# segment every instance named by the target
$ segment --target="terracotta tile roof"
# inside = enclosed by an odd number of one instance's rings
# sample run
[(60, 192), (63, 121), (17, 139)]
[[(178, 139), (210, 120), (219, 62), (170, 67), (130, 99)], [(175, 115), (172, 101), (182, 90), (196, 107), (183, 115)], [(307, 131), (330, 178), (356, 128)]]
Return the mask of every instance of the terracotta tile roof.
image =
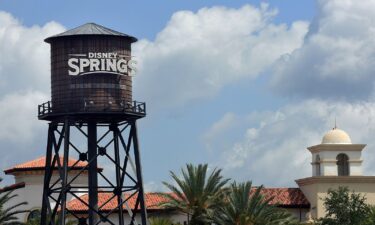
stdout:
[[(302, 192), (299, 188), (265, 188), (261, 193), (267, 198), (273, 197), (273, 199), (270, 203), (281, 207), (300, 208), (308, 208), (310, 205), (308, 201)], [(145, 193), (145, 201), (147, 210), (160, 210), (163, 209), (157, 205), (168, 200), (159, 193)], [(77, 199), (74, 199), (68, 202), (67, 207), (70, 210), (76, 212), (86, 213), (88, 208), (87, 206)], [(111, 193), (99, 193), (98, 200), (98, 205), (101, 206), (111, 198), (115, 194)], [(101, 210), (105, 211), (109, 211), (113, 209), (117, 206), (117, 198), (115, 197), (104, 205)], [(129, 199), (128, 203), (130, 208), (134, 210), (136, 198), (134, 196)], [(84, 202), (88, 203), (88, 195), (86, 194), (80, 197)], [(122, 208), (126, 209), (125, 204)], [(126, 197), (130, 195), (125, 195)]]
[(2, 188), (0, 188), (0, 194), (8, 191), (12, 191), (17, 189), (25, 187), (25, 183), (24, 182), (20, 182), (20, 183), (13, 184), (8, 186), (6, 186)]
[[(5, 170), (4, 171), (5, 174), (11, 174), (15, 172), (25, 171), (36, 170), (44, 170), (45, 168), (45, 162), (46, 158), (44, 157), (40, 157), (40, 158), (19, 164)], [(74, 169), (81, 169), (87, 165), (87, 162), (84, 162), (80, 161), (75, 165)], [(72, 158), (69, 158), (68, 162), (68, 166), (71, 167), (75, 164), (77, 160)], [(60, 157), (60, 162), (63, 163), (63, 159), (64, 158)]]
[[(273, 198), (269, 204), (276, 205), (283, 207), (309, 207), (310, 205), (309, 201), (306, 198), (302, 191), (298, 188), (265, 188), (260, 192), (267, 198)], [(255, 189), (252, 190), (255, 191)]]
[[(99, 193), (98, 198), (98, 206), (102, 208), (100, 209), (103, 211), (110, 211), (116, 207), (117, 205), (117, 197), (115, 197), (107, 203), (106, 203), (110, 198), (114, 196), (114, 194), (112, 193)], [(145, 200), (146, 208), (149, 210), (159, 210), (162, 208), (158, 206), (159, 203), (167, 201), (165, 200), (167, 199), (160, 194), (158, 193), (146, 193), (145, 196)], [(86, 213), (88, 208), (88, 207), (79, 200), (77, 199), (73, 199), (67, 203), (67, 207), (70, 211)], [(128, 200), (128, 204), (131, 209), (135, 209), (136, 198), (137, 197), (133, 196)], [(86, 204), (88, 201), (88, 195), (86, 194), (80, 197)], [(125, 196), (124, 194), (124, 199), (128, 198), (130, 195), (126, 194)], [(126, 210), (126, 205), (124, 204), (122, 208)]]

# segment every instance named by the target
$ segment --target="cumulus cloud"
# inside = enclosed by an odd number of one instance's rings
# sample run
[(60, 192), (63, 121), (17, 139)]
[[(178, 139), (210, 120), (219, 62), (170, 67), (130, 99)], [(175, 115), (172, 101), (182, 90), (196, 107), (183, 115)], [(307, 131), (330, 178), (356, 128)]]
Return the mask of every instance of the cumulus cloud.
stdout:
[(42, 26), (38, 26), (26, 27), (10, 14), (6, 12), (0, 11), (0, 96), (15, 90), (40, 90), (48, 93), (50, 88), (50, 76), (49, 45), (43, 41), (47, 37), (61, 32), (65, 29), (56, 22), (50, 22)]
[[(18, 163), (24, 160), (29, 160), (43, 154), (45, 149), (47, 124), (37, 120), (37, 105), (46, 99), (47, 96), (43, 93), (36, 91), (29, 91), (25, 92), (19, 92), (6, 95), (0, 98), (0, 145), (0, 152), (2, 156), (0, 161), (3, 170), (15, 163)], [(5, 181), (8, 182), (9, 178)]]
[(278, 10), (270, 9), (265, 3), (259, 8), (247, 5), (237, 9), (221, 7), (203, 8), (195, 13), (190, 11), (181, 11), (174, 13), (167, 25), (157, 36), (154, 41), (141, 40), (134, 46), (134, 54), (139, 62), (139, 75), (134, 78), (137, 97), (153, 103), (153, 108), (159, 108), (182, 106), (197, 100), (214, 97), (222, 87), (245, 78), (256, 78), (281, 56), (292, 52), (301, 45), (308, 26), (306, 22), (297, 21), (288, 26), (284, 24), (274, 24), (272, 21)]
[(29, 91), (24, 93), (16, 93), (7, 95), (0, 99), (0, 116), (1, 120), (0, 137), (0, 141), (7, 141), (15, 143), (26, 142), (34, 141), (32, 140), (36, 137), (35, 135), (41, 130), (41, 126), (46, 124), (37, 121), (37, 105), (44, 101), (47, 97), (45, 94), (37, 91), (33, 92)]
[(28, 160), (33, 157), (43, 154), (46, 142), (45, 140), (47, 127), (45, 123), (37, 120), (37, 105), (49, 99), (50, 79), (50, 73), (49, 48), (48, 44), (44, 43), (43, 39), (54, 34), (62, 32), (64, 28), (56, 22), (50, 22), (42, 26), (34, 26), (28, 27), (24, 25), (10, 14), (6, 12), (0, 11), (0, 119), (0, 143), (2, 156), (1, 161), (1, 165), (5, 167), (9, 166), (17, 161)]
[(310, 26), (308, 34), (302, 47), (285, 57), (275, 66), (272, 87), (279, 93), (295, 96), (313, 97), (352, 100), (365, 100), (374, 97), (375, 65), (375, 2), (371, 0), (355, 1), (357, 0), (332, 0), (328, 1), (324, 0), (319, 0), (317, 16)]
[(361, 143), (368, 144), (364, 152), (364, 170), (367, 175), (374, 175), (375, 171), (374, 163), (375, 159), (371, 152), (375, 147), (375, 141), (372, 137), (375, 129), (375, 102), (363, 102), (352, 104), (345, 102), (332, 102), (316, 100), (308, 100), (303, 102), (287, 105), (276, 111), (264, 111), (254, 112), (241, 119), (247, 125), (241, 128), (243, 134), (242, 138), (233, 143), (231, 148), (226, 149), (222, 149), (221, 156), (220, 166), (224, 167), (225, 171), (229, 177), (242, 180), (252, 180), (257, 184), (263, 184), (267, 186), (295, 186), (294, 180), (300, 178), (311, 176), (311, 156), (306, 147), (320, 143), (324, 133), (333, 127), (335, 117), (337, 117), (338, 127), (348, 132), (352, 139), (353, 143)]

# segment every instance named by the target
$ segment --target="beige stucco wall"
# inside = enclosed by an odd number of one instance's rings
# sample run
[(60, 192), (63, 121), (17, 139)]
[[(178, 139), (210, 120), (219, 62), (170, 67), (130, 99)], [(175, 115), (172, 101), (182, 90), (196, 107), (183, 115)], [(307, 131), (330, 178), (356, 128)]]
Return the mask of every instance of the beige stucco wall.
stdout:
[(375, 176), (357, 176), (339, 177), (313, 177), (301, 179), (296, 181), (302, 191), (306, 197), (309, 201), (311, 206), (311, 214), (312, 218), (319, 218), (325, 216), (324, 199), (327, 195), (328, 189), (336, 189), (340, 186), (346, 186), (350, 190), (365, 196), (368, 204), (375, 205)]

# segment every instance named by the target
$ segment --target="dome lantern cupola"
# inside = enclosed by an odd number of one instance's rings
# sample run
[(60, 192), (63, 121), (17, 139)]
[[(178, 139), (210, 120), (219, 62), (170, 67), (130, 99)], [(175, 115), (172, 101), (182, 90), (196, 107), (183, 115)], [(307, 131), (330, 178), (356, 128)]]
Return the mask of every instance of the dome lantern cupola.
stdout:
[(343, 130), (339, 129), (335, 126), (334, 128), (329, 131), (323, 136), (321, 144), (315, 145), (307, 148), (312, 154), (312, 176), (362, 176), (362, 159), (361, 155), (363, 148), (366, 146), (362, 144), (353, 144), (349, 135)]

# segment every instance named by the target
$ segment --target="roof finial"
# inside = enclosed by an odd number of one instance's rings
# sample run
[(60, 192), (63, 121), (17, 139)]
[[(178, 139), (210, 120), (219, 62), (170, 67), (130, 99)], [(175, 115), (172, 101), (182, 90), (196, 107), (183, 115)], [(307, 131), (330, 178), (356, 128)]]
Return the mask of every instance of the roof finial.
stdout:
[(336, 116), (335, 117), (335, 122), (334, 129), (337, 129), (337, 125)]

